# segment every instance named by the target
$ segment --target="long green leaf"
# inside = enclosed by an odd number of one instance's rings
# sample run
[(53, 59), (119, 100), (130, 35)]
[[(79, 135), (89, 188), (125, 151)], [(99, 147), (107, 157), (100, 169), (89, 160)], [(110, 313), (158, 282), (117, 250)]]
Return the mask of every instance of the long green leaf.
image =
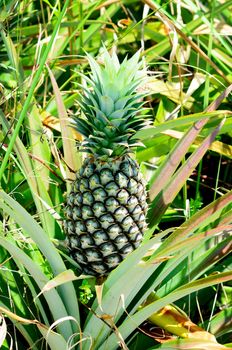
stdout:
[(15, 141), (27, 112), (30, 106), (34, 91), (41, 77), (42, 72), (44, 68), (44, 66), (48, 56), (56, 37), (58, 30), (67, 8), (70, 0), (66, 0), (63, 7), (62, 11), (60, 13), (56, 23), (51, 37), (45, 50), (43, 55), (42, 56), (40, 61), (39, 66), (32, 81), (29, 91), (21, 112), (13, 134), (12, 133), (11, 138), (5, 155), (0, 168), (0, 182), (2, 177), (9, 158), (12, 150), (14, 146)]
[[(55, 235), (55, 230), (57, 229), (57, 225), (49, 210), (47, 210), (48, 207), (52, 209), (53, 205), (45, 185), (42, 177), (36, 175), (37, 173), (35, 163), (34, 161), (30, 159), (27, 151), (23, 143), (17, 135), (15, 141), (14, 148), (21, 166), (24, 177), (26, 178), (32, 194), (34, 201), (36, 205), (39, 217), (43, 226), (43, 227), (49, 236), (54, 237)], [(0, 109), (0, 116), (2, 123), (4, 129), (6, 133), (9, 128), (9, 124), (4, 115)], [(37, 141), (39, 140), (39, 136), (37, 134)]]
[(226, 307), (226, 308), (218, 312), (211, 320), (204, 323), (205, 328), (206, 327), (209, 325), (209, 331), (218, 337), (224, 335), (222, 334), (230, 333), (232, 328), (232, 307)]
[[(53, 271), (55, 276), (62, 272), (66, 270), (64, 263), (61, 257), (47, 235), (31, 216), (30, 214), (8, 195), (4, 191), (0, 191), (0, 206), (23, 228), (36, 244), (47, 259)], [(79, 322), (79, 309), (76, 294), (72, 283), (67, 283), (67, 284), (60, 286), (59, 289), (68, 312), (72, 316)]]
[[(162, 272), (164, 275), (159, 287), (158, 287), (157, 291), (160, 297), (161, 297), (177, 288), (184, 283), (186, 283), (190, 280), (194, 280), (200, 277), (226, 256), (232, 252), (232, 246), (231, 237), (226, 238), (219, 243), (215, 245), (215, 240), (223, 238), (219, 236), (202, 243), (200, 241), (198, 245), (193, 246), (189, 253), (187, 257), (176, 264), (176, 260), (174, 265), (171, 258), (165, 266)], [(213, 247), (209, 248), (212, 243)], [(166, 274), (169, 269), (170, 273)]]
[[(210, 286), (221, 283), (229, 281), (232, 279), (232, 273), (232, 271), (221, 273), (220, 274), (211, 276), (189, 283), (177, 289), (171, 293), (160, 299), (150, 304), (139, 311), (135, 314), (127, 318), (118, 329), (118, 331), (124, 340), (144, 321), (151, 315), (167, 305), (174, 302), (179, 299), (189, 294)], [(99, 350), (104, 350), (107, 343), (107, 347), (113, 350), (117, 348), (117, 343), (118, 341), (117, 336), (114, 332), (99, 348)]]
[[(187, 152), (189, 148), (208, 120), (208, 118), (204, 119), (198, 120), (187, 132), (182, 139), (179, 140), (167, 158), (164, 162), (159, 168), (156, 172), (153, 185), (151, 187), (149, 193), (150, 198), (152, 201), (165, 186), (179, 165), (181, 161)], [(210, 113), (216, 109), (220, 104), (225, 97), (229, 95), (232, 90), (232, 84), (211, 104), (207, 109), (205, 114)], [(174, 121), (178, 124), (180, 122)]]
[[(29, 272), (32, 276), (35, 282), (36, 282), (40, 289), (42, 289), (44, 285), (48, 282), (48, 278), (43, 274), (38, 266), (20, 249), (11, 243), (6, 239), (0, 237), (0, 244), (11, 254), (13, 258), (19, 261)], [(68, 316), (64, 305), (58, 293), (54, 288), (44, 295), (52, 314), (53, 314), (54, 320), (58, 320), (64, 318), (62, 317)], [(65, 338), (68, 339), (73, 334), (71, 326), (69, 322), (59, 323), (59, 328)]]
[(77, 150), (70, 124), (64, 104), (61, 95), (60, 91), (54, 76), (51, 70), (47, 66), (55, 96), (60, 123), (61, 128), (61, 132), (63, 140), (64, 156), (67, 165), (66, 170), (66, 178), (74, 180), (75, 178), (75, 172), (80, 168), (81, 164), (81, 159), (80, 154)]
[(165, 342), (164, 344), (158, 345), (150, 348), (147, 350), (153, 350), (157, 349), (166, 350), (175, 350), (173, 349), (180, 350), (226, 350), (229, 348), (225, 346), (209, 340), (201, 339), (199, 334), (199, 339), (191, 339), (193, 338), (185, 339), (177, 339)]
[(193, 232), (200, 227), (204, 227), (208, 224), (219, 218), (220, 223), (220, 217), (224, 208), (228, 207), (228, 213), (226, 216), (226, 221), (224, 215), (221, 224), (226, 224), (227, 222), (231, 222), (231, 210), (229, 210), (231, 206), (232, 200), (232, 191), (230, 191), (205, 207), (199, 211), (194, 215), (186, 222), (185, 222), (178, 228), (163, 242), (162, 246), (162, 250), (169, 246), (179, 242), (189, 234)]
[[(187, 160), (175, 174), (171, 179), (167, 185), (157, 196), (153, 202), (151, 207), (150, 214), (151, 224), (158, 223), (167, 208), (173, 200), (180, 190), (184, 184), (204, 155), (215, 138), (224, 122), (221, 122), (217, 128), (210, 134)], [(173, 160), (174, 164), (176, 165), (174, 158)], [(151, 194), (154, 195), (154, 193)]]

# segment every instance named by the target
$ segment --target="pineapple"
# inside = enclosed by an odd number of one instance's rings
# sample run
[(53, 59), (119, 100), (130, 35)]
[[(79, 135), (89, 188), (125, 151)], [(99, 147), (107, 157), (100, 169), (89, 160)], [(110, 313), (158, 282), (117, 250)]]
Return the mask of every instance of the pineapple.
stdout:
[(75, 118), (74, 126), (84, 137), (81, 147), (87, 156), (72, 185), (71, 191), (67, 198), (67, 205), (65, 211), (64, 229), (67, 235), (67, 241), (71, 256), (82, 268), (83, 273), (97, 276), (106, 275), (113, 269), (131, 252), (140, 245), (147, 224), (145, 220), (147, 209), (145, 184), (136, 161), (130, 154), (132, 148), (138, 145), (138, 141), (134, 137), (134, 133), (144, 127), (146, 123), (139, 113), (142, 108), (144, 93), (138, 93), (137, 89), (146, 78), (146, 72), (142, 69), (139, 60), (139, 51), (130, 59), (125, 58), (121, 65), (116, 54), (110, 55), (105, 48), (103, 56), (104, 66), (96, 62), (91, 56), (87, 54), (92, 73), (90, 78), (84, 77), (87, 87), (82, 87), (84, 92), (80, 99), (80, 105), (85, 118)]

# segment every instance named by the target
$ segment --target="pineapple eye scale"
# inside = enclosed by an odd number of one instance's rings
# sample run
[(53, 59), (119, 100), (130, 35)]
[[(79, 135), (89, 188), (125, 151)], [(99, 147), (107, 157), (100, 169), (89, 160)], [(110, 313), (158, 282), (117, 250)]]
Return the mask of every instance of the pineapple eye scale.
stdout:
[(70, 236), (69, 241), (70, 246), (71, 248), (80, 247), (80, 242), (79, 238), (78, 238), (74, 235), (72, 236)]
[(86, 178), (90, 178), (88, 177), (90, 176), (94, 173), (96, 166), (93, 164), (88, 164), (85, 168), (83, 174), (84, 176), (85, 174)]
[(74, 202), (74, 204), (78, 206), (78, 205), (82, 204), (83, 200), (83, 198), (80, 192), (78, 192), (80, 191), (76, 192), (73, 202)]
[(107, 242), (109, 238), (107, 234), (103, 231), (96, 231), (93, 235), (93, 237), (95, 241), (98, 244), (105, 242)]
[(110, 254), (114, 252), (115, 250), (115, 245), (113, 243), (109, 242), (101, 244), (100, 248), (103, 252), (103, 254)]
[(112, 267), (116, 267), (121, 261), (122, 260), (118, 254), (112, 254), (107, 256), (106, 256), (104, 260), (107, 264), (108, 266), (112, 268)]
[(82, 192), (83, 192), (89, 189), (89, 183), (87, 179), (85, 178), (84, 178), (80, 180), (79, 186), (79, 190)]
[(115, 238), (114, 242), (117, 244), (122, 244), (123, 243), (124, 244), (128, 242), (128, 240), (126, 236), (124, 235), (119, 235), (119, 236)]
[(133, 251), (133, 247), (129, 242), (125, 247), (124, 245), (124, 249), (123, 247), (120, 251), (122, 255), (126, 255)]
[(117, 209), (120, 205), (118, 201), (118, 200), (113, 197), (109, 197), (105, 202), (105, 204), (108, 210), (112, 213)]
[(85, 250), (85, 253), (88, 260), (88, 262), (97, 261), (101, 260), (102, 256), (102, 255), (97, 249), (91, 248), (93, 249), (89, 248)]
[(90, 206), (86, 205), (83, 205), (81, 210), (82, 214), (82, 219), (86, 220), (86, 219), (94, 217), (93, 216), (93, 212)]
[(86, 224), (87, 232), (93, 233), (96, 230), (100, 227), (98, 221), (94, 219), (88, 219), (87, 221), (86, 219)]
[(123, 218), (127, 215), (128, 215), (128, 212), (126, 208), (124, 207), (120, 207), (114, 211), (114, 217), (115, 217), (121, 222)]
[(126, 188), (128, 183), (128, 179), (126, 175), (124, 173), (120, 172), (117, 173), (115, 178), (117, 183), (120, 187), (121, 188)]
[(94, 189), (98, 187), (99, 187), (100, 183), (100, 179), (98, 174), (93, 174), (89, 179), (89, 185), (90, 189)]
[(121, 204), (128, 204), (129, 193), (128, 192), (126, 189), (121, 189), (118, 193), (117, 197), (119, 200)]
[(103, 202), (106, 199), (107, 195), (106, 191), (103, 188), (99, 187), (100, 188), (96, 188), (93, 192), (93, 195), (96, 203), (96, 201), (101, 201)]
[[(77, 220), (80, 219), (81, 215), (81, 211), (79, 207), (75, 206), (72, 211), (72, 216), (73, 220)], [(71, 212), (69, 209), (69, 216), (71, 216)]]
[(106, 209), (103, 203), (99, 202), (96, 202), (93, 206), (93, 210), (96, 216), (99, 217), (104, 214), (106, 213)]
[(108, 169), (102, 169), (100, 173), (100, 178), (102, 185), (104, 185), (108, 183), (114, 179), (112, 172)]
[(128, 230), (130, 226), (131, 227), (133, 224), (133, 220), (131, 216), (128, 216), (124, 218), (121, 223), (122, 227), (126, 230)]
[(118, 184), (113, 181), (109, 182), (105, 187), (105, 188), (108, 194), (108, 196), (112, 196), (116, 195), (116, 194), (119, 189), (119, 188)]
[(87, 229), (85, 225), (82, 221), (76, 221), (75, 224), (75, 232), (78, 236), (79, 235), (87, 231)]
[(78, 251), (74, 251), (73, 253), (74, 259), (80, 262), (81, 263), (87, 263), (87, 260), (84, 254), (79, 250)]
[(122, 230), (120, 226), (115, 224), (114, 224), (110, 226), (109, 225), (108, 231), (107, 229), (109, 235), (112, 240), (116, 240), (114, 239), (119, 236), (122, 232)]
[(112, 215), (110, 214), (104, 214), (106, 215), (102, 215), (99, 220), (100, 220), (101, 224), (101, 226), (105, 229), (107, 229), (110, 225), (114, 223), (114, 219)]
[(94, 203), (94, 199), (92, 194), (90, 193), (92, 192), (84, 192), (82, 198), (82, 200), (83, 204), (90, 205)]
[(94, 240), (87, 234), (83, 234), (85, 235), (81, 235), (80, 238), (80, 243), (82, 248), (88, 248), (90, 246), (94, 246)]

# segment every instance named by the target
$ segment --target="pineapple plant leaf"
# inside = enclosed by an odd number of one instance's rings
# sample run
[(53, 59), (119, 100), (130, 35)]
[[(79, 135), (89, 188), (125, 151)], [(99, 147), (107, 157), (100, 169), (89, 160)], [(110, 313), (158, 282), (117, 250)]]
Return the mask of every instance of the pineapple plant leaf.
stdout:
[[(231, 59), (229, 43), (230, 3), (205, 2), (204, 8), (199, 8), (194, 1), (168, 3), (161, 7), (150, 1), (140, 2), (136, 1), (108, 2), (54, 2), (31, 2), (10, 0), (1, 3), (1, 63), (0, 82), (1, 118), (0, 221), (0, 322), (0, 343), (4, 349), (88, 349), (170, 349), (175, 348), (218, 349), (231, 347), (231, 248), (231, 210), (230, 161), (231, 113), (229, 109), (231, 86)], [(110, 164), (120, 160), (123, 149), (124, 156), (143, 163), (141, 170), (148, 183), (151, 204), (147, 222), (149, 226), (142, 243), (117, 266), (94, 292), (95, 278), (84, 279), (69, 268), (79, 265), (63, 252), (63, 243), (55, 240), (65, 238), (62, 229), (63, 194), (70, 191), (76, 170), (81, 167), (82, 156)], [(128, 69), (128, 59), (120, 60), (125, 51), (135, 50), (142, 45), (152, 78), (145, 86), (149, 91), (149, 106), (155, 126), (140, 130), (143, 94), (136, 80), (129, 91), (127, 84), (122, 92), (127, 96), (120, 97), (113, 83), (104, 83), (106, 78), (123, 80), (127, 75), (127, 82), (132, 82), (133, 69), (139, 62), (139, 52), (135, 55)], [(103, 41), (107, 45), (116, 44), (120, 57), (106, 53), (97, 62), (89, 55), (89, 64), (96, 73), (83, 77), (84, 85), (76, 84), (86, 61), (76, 55), (85, 52), (97, 53)], [(83, 115), (75, 121), (85, 138), (77, 152), (74, 138), (82, 140), (80, 133), (69, 127), (68, 113), (78, 115), (74, 102), (78, 96)], [(144, 323), (161, 332), (152, 338)], [(164, 331), (171, 340), (162, 344), (166, 339), (161, 335)], [(108, 144), (113, 128), (118, 131)], [(108, 241), (114, 239), (106, 228)], [(202, 204), (198, 209), (197, 198), (202, 198)], [(78, 92), (76, 86), (82, 91), (82, 98)], [(221, 111), (213, 111), (221, 105)], [(191, 212), (191, 200), (195, 208)], [(77, 204), (70, 203), (71, 210)], [(191, 35), (191, 40), (182, 40)], [(105, 128), (108, 122), (112, 128)], [(194, 167), (192, 174), (187, 171)], [(224, 124), (218, 125), (226, 117)]]
[(128, 60), (127, 56), (120, 65), (116, 52), (110, 55), (104, 47), (103, 55), (104, 67), (100, 64), (87, 53), (87, 57), (92, 73), (89, 77), (82, 76), (87, 86), (83, 89), (84, 93), (80, 97), (80, 106), (84, 116), (75, 118), (73, 127), (85, 137), (80, 146), (81, 150), (87, 154), (83, 164), (78, 172), (67, 199), (66, 216), (64, 227), (67, 234), (67, 240), (70, 253), (80, 266), (85, 274), (94, 275), (106, 275), (113, 269), (132, 251), (139, 246), (146, 228), (146, 215), (147, 209), (145, 184), (136, 161), (131, 155), (133, 147), (137, 146), (139, 141), (135, 136), (136, 132), (145, 127), (149, 123), (141, 115), (144, 103), (141, 98), (146, 94), (136, 91), (146, 79), (146, 70), (142, 68), (142, 64), (139, 60), (139, 51)]

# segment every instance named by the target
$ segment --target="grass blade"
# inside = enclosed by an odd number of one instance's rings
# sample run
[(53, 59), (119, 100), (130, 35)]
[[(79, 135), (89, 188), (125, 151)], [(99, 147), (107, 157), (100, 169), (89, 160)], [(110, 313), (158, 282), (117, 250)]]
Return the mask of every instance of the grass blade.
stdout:
[(62, 11), (60, 13), (56, 23), (50, 40), (49, 41), (45, 51), (41, 58), (39, 66), (32, 81), (30, 88), (28, 92), (28, 95), (25, 101), (21, 112), (13, 134), (12, 133), (11, 138), (5, 155), (0, 168), (0, 182), (2, 177), (9, 158), (12, 150), (14, 146), (15, 141), (27, 112), (30, 106), (34, 91), (38, 83), (46, 61), (53, 44), (54, 44), (55, 39), (60, 25), (65, 13), (69, 3), (69, 0), (66, 0), (63, 7)]

